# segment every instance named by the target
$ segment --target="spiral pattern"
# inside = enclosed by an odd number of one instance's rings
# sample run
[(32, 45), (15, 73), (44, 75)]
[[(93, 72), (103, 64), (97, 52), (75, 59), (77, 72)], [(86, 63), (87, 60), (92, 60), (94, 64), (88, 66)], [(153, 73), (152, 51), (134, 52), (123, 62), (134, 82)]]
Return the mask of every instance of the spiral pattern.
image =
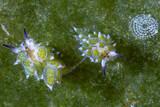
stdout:
[(158, 32), (158, 24), (157, 20), (156, 20), (150, 15), (140, 14), (142, 15), (138, 15), (131, 19), (129, 26), (130, 31), (134, 34), (132, 35), (139, 39), (145, 39), (155, 36)]

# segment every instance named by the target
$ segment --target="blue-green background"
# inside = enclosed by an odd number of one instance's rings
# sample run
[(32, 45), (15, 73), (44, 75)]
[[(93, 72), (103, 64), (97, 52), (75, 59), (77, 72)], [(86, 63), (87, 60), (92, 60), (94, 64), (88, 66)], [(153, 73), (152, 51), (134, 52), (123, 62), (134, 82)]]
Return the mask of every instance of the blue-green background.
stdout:
[(139, 14), (151, 14), (159, 23), (160, 17), (160, 0), (47, 0), (0, 0), (0, 24), (5, 25), (10, 34), (8, 37), (2, 29), (0, 29), (0, 44), (4, 43), (18, 45), (23, 39), (23, 30), (25, 27), (31, 37), (35, 39), (38, 42), (44, 44), (48, 44), (48, 48), (55, 48), (62, 53), (62, 60), (69, 69), (82, 59), (78, 50), (78, 44), (74, 37), (73, 26), (80, 28), (86, 28), (92, 31), (100, 31), (106, 34), (110, 34), (113, 40), (117, 43), (116, 50), (124, 56), (109, 63), (106, 78), (103, 77), (100, 70), (100, 64), (91, 63), (88, 59), (83, 63), (73, 72), (63, 77), (62, 84), (55, 87), (54, 91), (49, 91), (48, 89), (42, 81), (36, 81), (33, 77), (26, 81), (21, 65), (14, 66), (13, 64), (17, 57), (7, 49), (1, 46), (0, 49), (0, 107), (132, 107), (160, 107), (160, 62), (160, 45), (159, 33), (154, 37), (145, 41), (135, 40), (129, 30), (128, 25), (131, 18)]

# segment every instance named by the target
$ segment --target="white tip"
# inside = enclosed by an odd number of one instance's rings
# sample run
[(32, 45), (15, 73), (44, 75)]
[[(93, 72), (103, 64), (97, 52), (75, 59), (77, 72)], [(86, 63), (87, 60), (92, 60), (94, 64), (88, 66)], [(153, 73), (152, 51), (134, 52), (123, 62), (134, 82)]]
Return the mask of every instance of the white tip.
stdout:
[(95, 59), (96, 64), (98, 61), (98, 59)]
[(85, 52), (84, 53), (86, 54), (89, 50), (87, 49), (83, 51)]
[(57, 68), (64, 68), (66, 66), (64, 66), (60, 64)]
[(101, 35), (105, 38), (106, 38), (106, 35), (104, 34)]
[(82, 55), (83, 56), (85, 56), (84, 52)]
[(17, 54), (18, 52), (19, 54), (20, 50), (19, 48), (16, 48), (12, 49), (13, 52)]
[(86, 43), (89, 44), (89, 41), (87, 39)]
[(92, 33), (95, 35), (98, 33), (94, 32)]
[(29, 75), (26, 75), (26, 79), (29, 79)]
[(108, 55), (112, 57), (114, 57), (118, 55), (115, 51), (110, 51)]
[(53, 60), (54, 58), (54, 56), (52, 56), (51, 55), (50, 60)]
[(84, 35), (80, 34), (78, 36), (79, 38), (83, 38), (81, 37)]
[(50, 92), (51, 91), (53, 90), (53, 86), (49, 85), (46, 86), (49, 88)]
[(106, 59), (102, 59), (101, 64), (102, 67), (105, 67), (107, 60)]
[(20, 60), (16, 60), (14, 63), (14, 65), (15, 65), (19, 64)]
[(37, 71), (34, 72), (34, 76), (38, 82), (40, 79), (38, 75)]
[(83, 42), (86, 42), (88, 40), (86, 39), (82, 39)]
[(77, 28), (75, 27), (73, 27), (74, 31), (76, 31), (77, 33)]
[(101, 32), (98, 32), (98, 37), (100, 37), (102, 35)]
[(115, 48), (116, 44), (116, 43), (114, 43), (113, 45)]
[(151, 14), (148, 14), (148, 17), (151, 17)]
[(158, 30), (156, 30), (155, 33), (156, 35), (158, 32)]
[(40, 78), (42, 81), (44, 78), (44, 76), (42, 74)]
[(91, 56), (90, 58), (91, 62), (94, 62), (94, 60)]
[(23, 41), (20, 45), (21, 50), (24, 51), (25, 51), (25, 48), (24, 43)]
[(110, 39), (110, 35), (108, 33), (107, 38), (108, 39)]
[(81, 47), (79, 47), (79, 50), (82, 51), (84, 49)]

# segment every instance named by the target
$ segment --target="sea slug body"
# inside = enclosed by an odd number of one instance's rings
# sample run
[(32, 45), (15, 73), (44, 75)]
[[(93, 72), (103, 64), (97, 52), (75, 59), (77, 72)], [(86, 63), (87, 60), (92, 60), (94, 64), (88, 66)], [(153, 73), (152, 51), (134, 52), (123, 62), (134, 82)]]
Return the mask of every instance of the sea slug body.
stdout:
[(76, 40), (79, 41), (80, 47), (79, 45), (79, 50), (80, 50), (82, 54), (81, 55), (85, 57), (88, 57), (89, 58), (91, 62), (97, 63), (101, 63), (102, 71), (102, 72), (105, 76), (106, 70), (106, 63), (112, 60), (118, 56), (120, 55), (115, 51), (115, 47), (116, 45), (112, 40), (109, 34), (107, 35), (103, 34), (100, 32), (95, 32), (91, 33), (89, 32), (85, 32), (88, 30), (79, 29), (74, 27), (74, 31), (78, 34), (76, 35), (75, 36)]

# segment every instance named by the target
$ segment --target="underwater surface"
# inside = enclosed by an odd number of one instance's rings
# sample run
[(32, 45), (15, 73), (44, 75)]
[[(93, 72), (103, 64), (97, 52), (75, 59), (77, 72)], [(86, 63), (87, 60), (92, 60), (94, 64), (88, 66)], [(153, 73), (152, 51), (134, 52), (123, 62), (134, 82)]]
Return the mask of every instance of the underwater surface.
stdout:
[[(160, 105), (160, 37), (160, 33), (157, 31), (160, 20), (160, 0), (50, 0), (46, 1), (38, 0), (0, 0), (0, 47), (0, 107), (159, 107)], [(79, 44), (74, 35), (76, 34), (72, 27), (88, 29), (93, 32), (101, 32), (106, 35), (109, 34), (111, 38), (116, 44), (115, 48), (117, 53), (121, 54), (122, 57), (117, 58), (114, 60), (107, 63), (107, 68), (105, 78), (102, 73), (100, 64), (92, 62), (88, 58), (82, 63), (77, 66), (72, 72), (62, 76), (61, 84), (55, 85), (52, 91), (48, 89), (42, 80), (37, 81), (34, 77), (26, 79), (23, 68), (20, 64), (14, 65), (17, 56), (8, 49), (2, 46), (2, 44), (12, 44), (17, 47), (24, 39), (23, 32), (24, 28), (26, 29), (31, 38), (33, 38), (36, 42), (41, 44), (52, 50), (53, 48), (61, 53), (59, 59), (64, 63), (66, 68), (69, 70), (83, 59), (79, 50)], [(142, 17), (140, 22), (147, 23), (143, 26), (137, 22), (133, 32), (129, 26), (132, 20), (138, 15), (142, 16), (142, 14), (151, 16), (147, 20), (153, 19), (150, 21), (143, 21)], [(135, 38), (134, 32), (137, 34), (141, 34), (147, 37), (139, 39)], [(146, 25), (151, 25), (153, 24), (152, 28), (146, 29)], [(151, 36), (149, 39), (147, 35)]]

